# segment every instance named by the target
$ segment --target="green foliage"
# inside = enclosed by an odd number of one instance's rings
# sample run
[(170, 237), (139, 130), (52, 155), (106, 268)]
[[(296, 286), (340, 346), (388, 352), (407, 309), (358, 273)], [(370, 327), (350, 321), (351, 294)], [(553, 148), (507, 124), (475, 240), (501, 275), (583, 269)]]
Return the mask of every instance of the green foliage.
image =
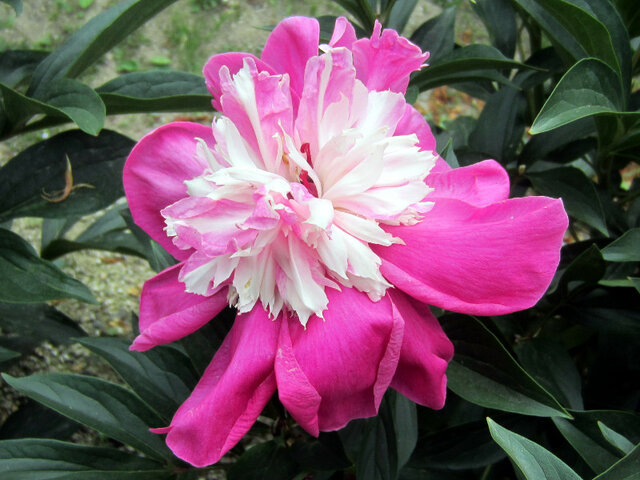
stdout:
[[(456, 351), (447, 371), (449, 395), (445, 408), (437, 412), (418, 406), (394, 391), (386, 392), (377, 417), (354, 421), (338, 433), (321, 433), (318, 439), (306, 435), (273, 398), (250, 433), (252, 446), (240, 444), (229, 453), (228, 479), (417, 479), (638, 479), (640, 457), (639, 375), (640, 327), (640, 179), (631, 162), (640, 163), (640, 95), (631, 87), (640, 70), (639, 53), (640, 17), (635, 0), (478, 0), (468, 9), (488, 33), (491, 44), (456, 45), (455, 27), (459, 12), (468, 5), (458, 0), (436, 2), (444, 9), (411, 32), (406, 32), (417, 3), (413, 0), (336, 0), (352, 17), (359, 35), (368, 35), (377, 20), (402, 32), (424, 50), (431, 50), (430, 66), (413, 75), (406, 99), (420, 102), (428, 90), (445, 85), (486, 102), (478, 118), (463, 116), (437, 129), (440, 153), (451, 166), (466, 165), (491, 156), (504, 166), (512, 179), (512, 196), (536, 194), (562, 198), (571, 221), (556, 278), (538, 305), (526, 311), (484, 319), (446, 312), (439, 318)], [(44, 302), (65, 297), (93, 302), (89, 289), (63, 272), (53, 261), (75, 250), (98, 249), (141, 256), (158, 272), (173, 264), (174, 259), (134, 224), (122, 198), (121, 169), (134, 141), (102, 127), (108, 114), (210, 110), (210, 98), (201, 76), (169, 69), (143, 70), (145, 66), (167, 67), (176, 56), (160, 56), (135, 64), (123, 50), (115, 53), (122, 75), (92, 89), (80, 75), (149, 18), (173, 1), (127, 0), (98, 15), (50, 53), (35, 48), (0, 52), (0, 139), (56, 125), (71, 124), (78, 126), (25, 148), (0, 169), (0, 292), (0, 369), (4, 370), (45, 341), (60, 344), (76, 341), (108, 362), (126, 386), (83, 375), (55, 373), (3, 377), (10, 386), (29, 398), (0, 428), (0, 471), (3, 479), (85, 478), (110, 479), (196, 478), (201, 472), (181, 463), (149, 428), (168, 426), (174, 411), (192, 389), (234, 321), (234, 312), (227, 308), (213, 322), (178, 343), (142, 353), (129, 351), (126, 339), (87, 337), (72, 319)], [(9, 221), (27, 216), (44, 218), (40, 253), (9, 229)], [(193, 32), (179, 15), (169, 44), (195, 43), (208, 32)], [(102, 446), (84, 446), (65, 442), (81, 425), (100, 433)], [(84, 216), (103, 210), (83, 231), (69, 238)], [(335, 17), (321, 18), (321, 37), (327, 42)], [(191, 1), (198, 11), (221, 7), (218, 1)], [(198, 70), (193, 47), (184, 62)], [(19, 15), (23, 2), (4, 0)], [(224, 14), (240, 15), (235, 3)], [(221, 32), (223, 20), (210, 31)], [(77, 5), (89, 9), (90, 0)]]

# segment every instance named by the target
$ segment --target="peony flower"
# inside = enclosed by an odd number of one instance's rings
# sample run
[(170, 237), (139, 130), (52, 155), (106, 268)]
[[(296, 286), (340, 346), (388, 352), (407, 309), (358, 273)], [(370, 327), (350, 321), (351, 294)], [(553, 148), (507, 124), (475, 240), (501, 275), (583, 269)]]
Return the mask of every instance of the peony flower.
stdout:
[(232, 328), (195, 389), (166, 428), (157, 429), (177, 456), (199, 467), (217, 462), (249, 429), (275, 391), (294, 420), (310, 434), (339, 429), (353, 419), (374, 416), (389, 386), (421, 405), (437, 409), (443, 407), (446, 390), (446, 368), (454, 349), (427, 305), (470, 314), (499, 315), (530, 307), (542, 296), (554, 273), (567, 220), (561, 201), (543, 197), (510, 198), (506, 171), (492, 160), (453, 170), (435, 153), (435, 141), (424, 118), (403, 99), (410, 73), (422, 67), (428, 55), (392, 30), (382, 30), (378, 22), (371, 38), (356, 39), (354, 28), (345, 18), (338, 19), (329, 45), (319, 45), (319, 27), (316, 19), (295, 17), (284, 20), (270, 34), (260, 58), (244, 52), (212, 56), (203, 70), (218, 116), (210, 128), (194, 123), (172, 123), (148, 133), (132, 150), (124, 170), (125, 190), (135, 222), (181, 262), (146, 281), (141, 297), (140, 332), (131, 349), (144, 350), (182, 338), (207, 323), (229, 304), (239, 311)]

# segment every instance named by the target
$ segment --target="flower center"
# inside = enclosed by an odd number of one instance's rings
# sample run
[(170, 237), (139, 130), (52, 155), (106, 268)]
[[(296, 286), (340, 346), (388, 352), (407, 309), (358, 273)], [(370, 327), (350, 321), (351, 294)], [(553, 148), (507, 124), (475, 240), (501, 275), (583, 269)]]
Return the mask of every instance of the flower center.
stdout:
[[(229, 302), (243, 312), (251, 310), (258, 300), (274, 318), (284, 309), (297, 316), (303, 326), (313, 314), (321, 317), (328, 304), (325, 288), (354, 288), (367, 293), (373, 301), (379, 300), (390, 285), (379, 272), (381, 261), (371, 248), (371, 243), (385, 246), (402, 242), (384, 230), (384, 224), (412, 224), (419, 221), (432, 204), (423, 200), (430, 190), (423, 181), (436, 160), (433, 152), (420, 151), (416, 135), (392, 135), (405, 110), (404, 96), (390, 92), (370, 92), (357, 80), (353, 80), (353, 89), (322, 108), (301, 103), (293, 123), (288, 125), (280, 121), (274, 134), (267, 136), (271, 124), (261, 117), (252, 92), (260, 78), (246, 65), (232, 79), (228, 95), (234, 94), (247, 111), (246, 121), (236, 123), (224, 117), (213, 122), (213, 131), (216, 143), (212, 149), (199, 140), (198, 155), (206, 168), (202, 174), (186, 182), (188, 196), (163, 210), (167, 233), (179, 249), (193, 249), (179, 276), (189, 292), (210, 296), (225, 286), (229, 288)], [(304, 138), (309, 140), (297, 143), (294, 139)]]

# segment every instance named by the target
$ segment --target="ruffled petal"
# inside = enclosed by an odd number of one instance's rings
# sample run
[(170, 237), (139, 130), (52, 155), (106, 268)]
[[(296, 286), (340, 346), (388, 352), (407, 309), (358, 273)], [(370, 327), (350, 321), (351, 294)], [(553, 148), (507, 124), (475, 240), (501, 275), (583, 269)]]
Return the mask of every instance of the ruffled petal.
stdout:
[(405, 112), (403, 116), (396, 127), (394, 135), (407, 135), (416, 134), (418, 138), (418, 145), (421, 150), (432, 151), (436, 152), (436, 141), (427, 122), (421, 113), (407, 103), (405, 107)]
[(183, 264), (177, 264), (163, 271), (145, 282), (141, 295), (139, 325), (140, 333), (131, 346), (131, 350), (144, 351), (161, 344), (166, 344), (184, 337), (197, 330), (212, 319), (228, 305), (226, 289), (208, 297), (185, 292), (184, 284), (177, 279)]
[(218, 110), (222, 109), (219, 99), (222, 94), (222, 90), (220, 84), (220, 71), (223, 66), (228, 68), (231, 75), (236, 74), (243, 66), (245, 58), (252, 58), (256, 65), (258, 71), (265, 71), (271, 74), (276, 74), (270, 66), (253, 55), (249, 53), (239, 52), (231, 52), (212, 56), (207, 62), (203, 68), (203, 74), (205, 78), (206, 85), (213, 97), (212, 104), (215, 109)]
[(291, 88), (298, 98), (301, 96), (304, 83), (304, 72), (307, 61), (318, 54), (320, 28), (316, 18), (298, 17), (291, 17), (285, 19), (278, 24), (269, 36), (261, 55), (262, 60), (268, 64), (278, 73), (289, 73)]
[(394, 305), (404, 320), (405, 330), (399, 362), (392, 382), (390, 386), (415, 402), (433, 409), (438, 409), (443, 407), (446, 395), (446, 371), (448, 363), (454, 355), (453, 346), (427, 305), (419, 303), (398, 290), (391, 290), (389, 294)]
[(366, 295), (352, 288), (346, 288), (341, 292), (328, 290), (330, 308), (325, 313), (325, 322), (316, 317), (311, 318), (305, 330), (295, 318), (289, 318), (282, 328), (287, 330), (281, 333), (275, 365), (279, 396), (283, 404), (304, 429), (315, 436), (319, 431), (338, 430), (355, 418), (375, 416), (383, 396), (393, 377), (399, 357), (403, 334), (403, 321), (387, 297), (373, 303)]
[(428, 53), (423, 54), (420, 48), (405, 38), (399, 36), (397, 32), (389, 29), (383, 30), (381, 24), (376, 21), (372, 35), (370, 39), (360, 39), (353, 43), (352, 47), (357, 76), (369, 89), (381, 91), (388, 90), (405, 94), (409, 81), (409, 75), (420, 68), (428, 58)]
[(207, 160), (198, 154), (198, 138), (202, 139), (212, 148), (214, 144), (211, 128), (199, 124), (186, 122), (176, 122), (160, 127), (143, 137), (132, 150), (125, 165), (123, 175), (124, 189), (134, 221), (167, 251), (180, 260), (185, 260), (192, 251), (178, 249), (164, 231), (165, 222), (160, 210), (187, 196), (187, 188), (184, 182), (200, 175), (208, 168)]
[[(292, 103), (288, 77), (280, 75), (272, 75), (265, 71), (260, 71), (252, 58), (245, 58), (243, 67), (233, 76), (227, 67), (222, 67), (220, 74), (220, 86), (222, 93), (220, 100), (222, 112), (237, 129), (242, 139), (249, 144), (255, 153), (259, 155), (263, 163), (258, 167), (277, 174), (282, 155), (281, 146), (275, 136), (283, 132), (292, 132), (293, 116)], [(214, 126), (214, 135), (224, 135), (220, 129), (222, 125), (219, 120)]]
[(426, 182), (434, 190), (426, 197), (426, 201), (435, 201), (439, 198), (451, 198), (460, 200), (479, 207), (487, 206), (493, 203), (505, 200), (509, 197), (510, 185), (509, 176), (503, 167), (493, 160), (486, 160), (469, 166), (433, 173), (427, 177)]
[(355, 30), (351, 23), (344, 17), (338, 17), (336, 20), (333, 33), (329, 43), (330, 47), (345, 47), (350, 49), (357, 38)]
[(394, 236), (401, 238), (406, 244), (386, 247), (374, 246), (374, 250), (382, 259), (381, 273), (395, 286), (422, 302), (458, 312), (482, 315), (498, 315), (528, 308), (535, 304), (544, 293), (552, 278), (559, 261), (563, 235), (568, 225), (568, 220), (561, 201), (544, 197), (528, 197), (511, 199), (480, 208), (455, 199), (439, 198), (432, 209), (419, 224), (407, 227), (402, 226), (385, 228)]
[(270, 320), (264, 310), (260, 307), (237, 317), (233, 326), (191, 395), (177, 411), (169, 427), (158, 431), (168, 433), (167, 444), (177, 456), (197, 467), (201, 467), (215, 463), (231, 448), (236, 444), (251, 427), (274, 392), (276, 387), (273, 365), (280, 323)]

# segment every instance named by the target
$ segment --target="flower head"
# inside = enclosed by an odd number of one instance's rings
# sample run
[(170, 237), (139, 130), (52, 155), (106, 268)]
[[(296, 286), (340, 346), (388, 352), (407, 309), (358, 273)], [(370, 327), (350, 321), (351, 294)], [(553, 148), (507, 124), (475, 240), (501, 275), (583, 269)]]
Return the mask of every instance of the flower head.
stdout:
[(434, 152), (435, 142), (423, 117), (403, 100), (410, 73), (422, 67), (428, 55), (395, 32), (376, 26), (371, 38), (357, 40), (352, 25), (340, 17), (329, 45), (319, 45), (319, 26), (314, 19), (295, 17), (282, 21), (271, 34), (260, 58), (235, 52), (212, 57), (203, 70), (214, 104), (221, 113), (210, 128), (190, 123), (172, 123), (147, 134), (132, 151), (124, 171), (125, 188), (134, 220), (181, 262), (148, 281), (143, 290), (140, 314), (140, 334), (131, 348), (142, 350), (173, 341), (195, 331), (229, 304), (240, 314), (191, 397), (182, 406), (167, 429), (167, 442), (176, 454), (197, 466), (215, 462), (245, 434), (275, 390), (295, 421), (311, 434), (340, 428), (352, 419), (374, 415), (389, 385), (418, 403), (439, 409), (444, 403), (447, 365), (453, 348), (425, 303), (467, 313), (500, 314), (532, 306), (544, 292), (555, 270), (567, 219), (560, 201), (539, 197), (507, 200), (509, 186), (506, 172), (492, 160), (452, 171)]

